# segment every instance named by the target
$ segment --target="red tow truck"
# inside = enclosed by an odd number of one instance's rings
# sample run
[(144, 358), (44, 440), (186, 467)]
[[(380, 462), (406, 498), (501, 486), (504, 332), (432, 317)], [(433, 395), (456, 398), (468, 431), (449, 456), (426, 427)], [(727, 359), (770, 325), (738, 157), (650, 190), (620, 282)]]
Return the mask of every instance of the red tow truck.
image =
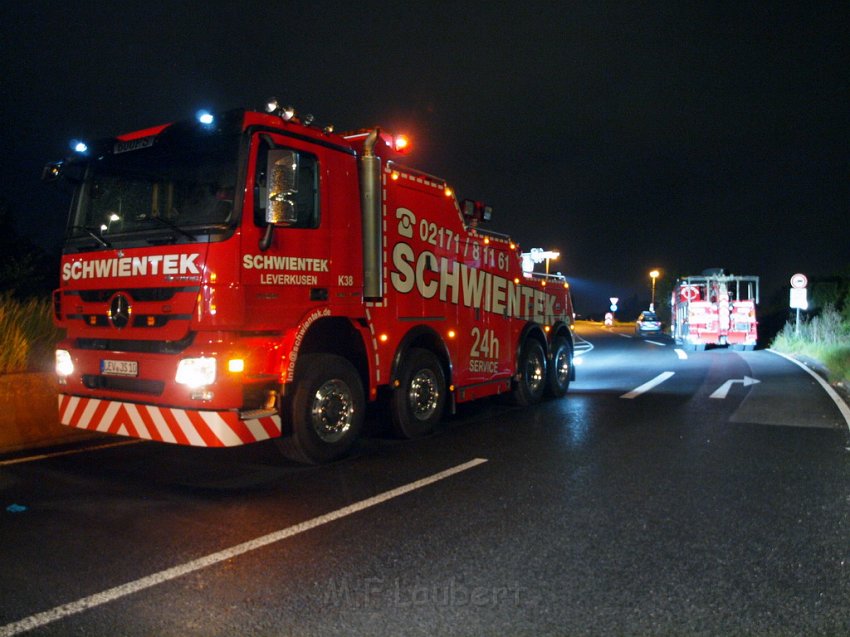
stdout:
[(366, 402), (386, 401), (394, 430), (406, 438), (427, 434), (454, 404), (509, 392), (519, 404), (531, 405), (546, 396), (563, 397), (574, 374), (570, 288), (562, 276), (523, 272), (520, 247), (507, 236), (483, 229), (493, 210), (479, 201), (457, 199), (445, 180), (400, 164), (405, 140), (379, 128), (339, 134), (272, 102), (266, 112), (235, 110), (141, 130), (87, 145), (79, 143), (71, 157), (45, 166), (45, 180), (67, 179), (75, 187), (54, 303), (55, 321), (68, 332), (56, 353), (60, 422), (67, 426), (184, 445), (220, 447), (278, 438), (292, 454), (308, 462), (330, 461), (346, 454), (361, 432)]

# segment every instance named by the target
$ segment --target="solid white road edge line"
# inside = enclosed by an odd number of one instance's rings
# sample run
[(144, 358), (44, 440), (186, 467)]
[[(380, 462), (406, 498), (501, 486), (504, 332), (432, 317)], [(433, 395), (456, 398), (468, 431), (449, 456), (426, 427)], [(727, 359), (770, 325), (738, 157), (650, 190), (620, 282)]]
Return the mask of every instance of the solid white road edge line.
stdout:
[(351, 515), (432, 484), (487, 462), (487, 459), (477, 458), (470, 461), (424, 478), (303, 522), (188, 562), (80, 599), (25, 618), (0, 627), (0, 637), (10, 637), (118, 599), (250, 552)]
[(653, 379), (629, 392), (620, 396), (621, 398), (628, 399), (632, 399), (650, 390), (656, 386), (664, 382), (674, 375), (674, 372), (669, 371), (665, 371)]
[(849, 430), (850, 428), (850, 408), (831, 386), (819, 375), (801, 362), (791, 357), (771, 349), (765, 350), (784, 358), (800, 367), (814, 378), (820, 385), (836, 405), (843, 417)]
[(644, 340), (644, 342), (658, 346), (665, 347), (666, 347), (666, 344), (664, 343), (659, 342), (650, 340)]

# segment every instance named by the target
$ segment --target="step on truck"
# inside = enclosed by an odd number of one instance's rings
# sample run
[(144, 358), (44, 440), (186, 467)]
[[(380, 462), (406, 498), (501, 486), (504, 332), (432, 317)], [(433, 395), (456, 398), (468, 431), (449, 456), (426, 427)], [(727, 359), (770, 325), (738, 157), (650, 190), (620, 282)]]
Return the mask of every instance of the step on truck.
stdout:
[(721, 269), (705, 270), (701, 275), (680, 277), (675, 284), (671, 301), (671, 334), (676, 344), (694, 351), (704, 350), (708, 346), (727, 346), (739, 350), (753, 350), (757, 341), (757, 331), (756, 306), (759, 301), (759, 276), (738, 276), (727, 274)]
[(55, 321), (68, 334), (56, 350), (60, 422), (67, 426), (183, 445), (221, 447), (277, 438), (291, 455), (309, 462), (328, 462), (346, 454), (361, 432), (367, 402), (384, 401), (395, 433), (408, 438), (425, 435), (458, 403), (505, 393), (524, 406), (565, 394), (573, 377), (572, 300), (564, 277), (522, 270), (520, 247), (507, 236), (483, 229), (493, 210), (478, 200), (458, 200), (445, 180), (402, 165), (404, 140), (378, 128), (339, 134), (271, 101), (266, 112), (235, 110), (141, 130), (91, 144), (77, 143), (68, 158), (45, 166), (44, 179), (71, 183), (73, 195), (61, 262), (60, 285), (53, 295)]

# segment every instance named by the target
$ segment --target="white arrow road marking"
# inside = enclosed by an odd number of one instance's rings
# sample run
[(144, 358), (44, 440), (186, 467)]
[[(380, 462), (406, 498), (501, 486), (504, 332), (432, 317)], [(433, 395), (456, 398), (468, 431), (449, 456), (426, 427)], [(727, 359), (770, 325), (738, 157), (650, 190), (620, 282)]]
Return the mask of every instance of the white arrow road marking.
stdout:
[(674, 375), (675, 372), (667, 371), (660, 374), (653, 379), (629, 392), (620, 396), (621, 398), (628, 399), (632, 399), (646, 392), (667, 380)]
[(717, 399), (725, 399), (733, 384), (740, 383), (745, 387), (746, 387), (762, 382), (758, 380), (745, 375), (743, 379), (732, 379), (728, 380), (710, 395), (710, 398)]
[(687, 360), (688, 356), (686, 352), (681, 349), (677, 348), (674, 350), (680, 360)]

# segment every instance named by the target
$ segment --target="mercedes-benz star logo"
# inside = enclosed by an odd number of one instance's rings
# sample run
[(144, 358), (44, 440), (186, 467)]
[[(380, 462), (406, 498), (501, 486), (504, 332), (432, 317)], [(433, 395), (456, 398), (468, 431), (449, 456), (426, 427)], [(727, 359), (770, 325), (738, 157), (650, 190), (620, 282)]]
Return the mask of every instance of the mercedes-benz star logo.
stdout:
[(109, 318), (115, 328), (122, 329), (129, 323), (131, 312), (131, 307), (128, 298), (122, 294), (116, 294), (111, 300), (109, 312)]

